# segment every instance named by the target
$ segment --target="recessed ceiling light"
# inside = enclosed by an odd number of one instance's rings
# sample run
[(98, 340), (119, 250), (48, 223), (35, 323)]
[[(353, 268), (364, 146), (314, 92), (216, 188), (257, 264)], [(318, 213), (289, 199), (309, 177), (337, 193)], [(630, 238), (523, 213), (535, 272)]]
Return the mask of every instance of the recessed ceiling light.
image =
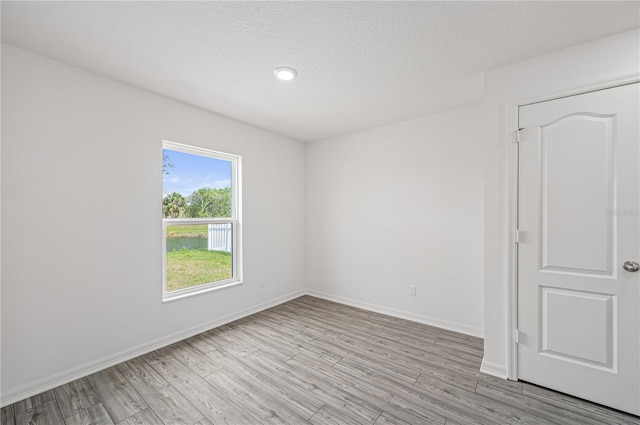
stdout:
[(294, 69), (290, 67), (282, 66), (284, 67), (278, 67), (274, 69), (274, 73), (277, 78), (284, 81), (289, 81), (293, 79), (297, 76), (297, 71)]

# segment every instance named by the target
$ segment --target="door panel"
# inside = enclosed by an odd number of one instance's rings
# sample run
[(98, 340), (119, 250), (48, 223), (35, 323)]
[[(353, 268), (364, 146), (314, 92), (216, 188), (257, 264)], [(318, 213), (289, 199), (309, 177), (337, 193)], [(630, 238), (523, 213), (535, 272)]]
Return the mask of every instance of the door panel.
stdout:
[[(612, 222), (603, 212), (613, 208), (612, 116), (597, 116), (582, 114), (569, 114), (548, 125), (541, 126), (542, 192), (542, 269), (611, 275), (613, 262), (613, 241)], [(576, 157), (578, 151), (581, 167), (568, 166)], [(582, 238), (576, 238), (575, 234), (582, 234)], [(587, 190), (579, 190), (582, 186)]]
[(519, 146), (518, 227), (522, 236), (518, 245), (518, 326), (520, 333), (518, 348), (518, 378), (636, 414), (640, 414), (640, 275), (622, 270), (622, 262), (629, 260), (640, 262), (640, 134), (639, 125), (640, 84), (624, 86), (525, 106), (519, 109), (519, 126), (523, 129)]
[[(541, 353), (575, 363), (581, 362), (606, 368), (613, 369), (615, 332), (616, 328), (614, 324), (616, 297), (610, 295), (554, 288), (541, 287), (541, 342)], [(579, 330), (584, 327), (589, 328), (588, 334)], [(565, 312), (572, 312), (568, 316)]]

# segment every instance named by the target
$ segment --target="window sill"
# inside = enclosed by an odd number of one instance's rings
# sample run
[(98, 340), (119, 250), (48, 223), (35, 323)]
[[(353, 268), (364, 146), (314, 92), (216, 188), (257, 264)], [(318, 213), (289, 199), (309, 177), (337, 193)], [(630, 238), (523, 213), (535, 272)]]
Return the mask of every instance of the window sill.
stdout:
[(214, 291), (227, 288), (238, 285), (244, 282), (241, 280), (236, 280), (232, 281), (228, 281), (216, 283), (207, 284), (198, 286), (194, 288), (190, 288), (168, 292), (163, 293), (163, 297), (162, 301), (163, 303), (177, 300)]

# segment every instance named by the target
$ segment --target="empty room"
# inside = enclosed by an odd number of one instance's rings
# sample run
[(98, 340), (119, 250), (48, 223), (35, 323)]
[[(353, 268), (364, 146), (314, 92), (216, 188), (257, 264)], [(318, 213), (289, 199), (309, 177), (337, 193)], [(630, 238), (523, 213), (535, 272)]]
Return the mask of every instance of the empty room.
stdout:
[(640, 424), (640, 1), (393, 1), (281, 1), (247, 2), (178, 1), (1, 1), (0, 276), (0, 425), (259, 425), (263, 424), (370, 425)]

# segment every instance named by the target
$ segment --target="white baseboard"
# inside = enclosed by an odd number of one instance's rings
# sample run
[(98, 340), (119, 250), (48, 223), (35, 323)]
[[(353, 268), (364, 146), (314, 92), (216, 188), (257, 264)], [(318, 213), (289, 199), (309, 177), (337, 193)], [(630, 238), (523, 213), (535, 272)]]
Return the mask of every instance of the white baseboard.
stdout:
[(306, 290), (300, 290), (245, 309), (239, 312), (212, 320), (131, 348), (41, 379), (4, 392), (1, 394), (0, 408), (81, 378), (115, 365), (190, 337), (213, 328), (217, 327), (283, 303), (306, 294)]
[(481, 365), (480, 372), (499, 378), (508, 379), (506, 366), (493, 363), (489, 362), (483, 357)]
[(473, 327), (432, 317), (413, 313), (382, 306), (359, 301), (339, 296), (329, 294), (313, 290), (306, 290), (307, 294), (316, 297), (343, 304), (400, 318), (429, 325), (436, 327), (461, 333), (468, 335), (483, 338), (483, 329)]

